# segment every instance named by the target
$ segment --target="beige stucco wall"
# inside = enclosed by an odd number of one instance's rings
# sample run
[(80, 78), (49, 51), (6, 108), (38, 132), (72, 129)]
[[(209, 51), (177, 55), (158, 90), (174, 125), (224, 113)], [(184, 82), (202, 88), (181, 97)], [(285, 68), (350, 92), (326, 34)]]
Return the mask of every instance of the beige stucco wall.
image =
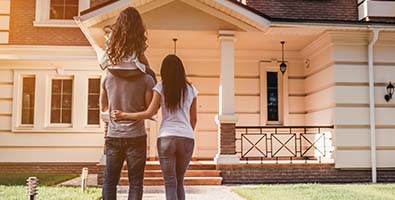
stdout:
[[(88, 47), (51, 47), (47, 46), (35, 47), (27, 46), (23, 47), (11, 46), (1, 47), (0, 79), (0, 162), (98, 162), (103, 152), (103, 132), (101, 127), (93, 127), (87, 128), (86, 123), (87, 89), (88, 77), (100, 77), (101, 73), (96, 66), (93, 51)], [(49, 84), (45, 84), (54, 76), (66, 76), (73, 76), (74, 83), (73, 120), (73, 126), (68, 128), (49, 127), (43, 122), (48, 110), (42, 108), (50, 104), (49, 100), (50, 95)], [(36, 74), (36, 95), (35, 118), (37, 122), (33, 128), (26, 128), (16, 127), (14, 118), (21, 117), (13, 108), (19, 101), (14, 92), (23, 89), (19, 77), (28, 74)], [(18, 58), (16, 60), (8, 58)], [(59, 69), (61, 74), (57, 74)]]
[[(364, 31), (354, 31), (352, 32), (328, 32), (310, 45), (311, 50), (306, 48), (304, 52), (314, 66), (324, 66), (321, 71), (314, 74), (318, 78), (307, 85), (306, 89), (318, 85), (322, 85), (322, 90), (316, 93), (318, 97), (310, 103), (306, 103), (306, 108), (310, 104), (318, 103), (325, 109), (312, 118), (309, 112), (306, 116), (306, 122), (312, 121), (317, 123), (326, 122), (335, 125), (335, 129), (333, 135), (333, 140), (335, 148), (334, 155), (336, 167), (341, 168), (367, 168), (371, 166), (370, 161), (369, 95), (368, 76), (368, 62), (367, 47), (370, 36), (368, 32)], [(385, 102), (384, 97), (386, 92), (385, 88), (387, 83), (394, 80), (395, 70), (395, 56), (394, 58), (395, 47), (393, 43), (395, 35), (389, 32), (381, 32), (379, 41), (374, 48), (375, 97), (377, 156), (377, 167), (395, 167), (395, 139), (393, 134), (395, 131), (394, 101), (389, 102)], [(314, 45), (321, 51), (315, 56), (312, 50)], [(305, 100), (309, 101), (309, 94)], [(320, 64), (313, 63), (318, 61)]]

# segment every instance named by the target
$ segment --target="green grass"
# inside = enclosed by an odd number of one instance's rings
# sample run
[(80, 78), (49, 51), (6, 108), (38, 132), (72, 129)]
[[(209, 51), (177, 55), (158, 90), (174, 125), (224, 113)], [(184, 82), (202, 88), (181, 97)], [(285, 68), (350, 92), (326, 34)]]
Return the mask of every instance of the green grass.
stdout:
[[(39, 200), (99, 200), (101, 197), (101, 188), (94, 188), (90, 187), (86, 192), (82, 193), (80, 187), (53, 187), (43, 186), (39, 187), (38, 194), (36, 199)], [(0, 200), (21, 200), (28, 199), (25, 186), (8, 186), (0, 185)]]
[(26, 179), (31, 176), (36, 176), (39, 180), (39, 184), (37, 200), (97, 200), (101, 198), (101, 189), (94, 187), (90, 187), (86, 192), (82, 193), (80, 187), (68, 187), (54, 186), (60, 183), (65, 181), (80, 176), (77, 174), (57, 174), (39, 173), (35, 174), (29, 173), (8, 173), (6, 174), (0, 174), (0, 200), (19, 200), (28, 199), (27, 192), (26, 183)]
[(248, 200), (395, 200), (395, 184), (379, 184), (375, 185), (363, 184), (338, 184), (334, 185), (312, 184), (297, 184), (293, 185), (263, 185), (255, 187), (237, 187), (232, 190)]
[(79, 176), (78, 174), (59, 174), (39, 173), (35, 174), (29, 173), (3, 173), (1, 174), (0, 175), (0, 185), (26, 185), (26, 181), (28, 177), (33, 176), (37, 177), (39, 180), (39, 185), (42, 186), (52, 186), (58, 184), (67, 180), (69, 180)]

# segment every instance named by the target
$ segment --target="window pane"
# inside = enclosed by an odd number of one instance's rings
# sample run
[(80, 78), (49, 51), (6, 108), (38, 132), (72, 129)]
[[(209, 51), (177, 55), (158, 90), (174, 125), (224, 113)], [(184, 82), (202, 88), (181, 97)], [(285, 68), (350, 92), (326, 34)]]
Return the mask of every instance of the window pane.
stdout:
[(72, 80), (62, 80), (63, 82), (63, 92), (66, 93), (71, 94), (72, 92)]
[(74, 16), (78, 16), (78, 6), (66, 6), (65, 11), (65, 19), (73, 19)]
[(52, 95), (51, 100), (51, 108), (54, 109), (60, 109), (61, 107), (61, 95), (59, 94), (55, 95)]
[(99, 95), (89, 95), (88, 102), (88, 108), (91, 109), (98, 109), (99, 107)]
[(25, 77), (24, 76), (22, 86), (23, 84), (22, 99), (22, 110), (21, 123), (24, 124), (33, 124), (34, 122), (34, 116), (35, 88), (35, 77)]
[(88, 112), (88, 124), (99, 124), (99, 117), (100, 115), (99, 110), (91, 110), (89, 111)]
[(50, 5), (50, 19), (73, 19), (73, 17), (78, 15), (79, 7), (79, 1), (77, 0), (51, 0)]
[(52, 94), (60, 94), (61, 90), (61, 81), (63, 80), (52, 80)]
[(267, 72), (267, 101), (268, 111), (267, 115), (268, 117), (268, 121), (277, 121), (279, 120), (278, 101), (279, 103), (278, 94), (278, 77), (277, 79), (278, 73), (276, 72)]
[(57, 110), (51, 110), (51, 123), (61, 123), (60, 112), (62, 111), (59, 109), (55, 109)]
[(62, 119), (61, 117), (62, 122), (60, 123), (71, 123), (71, 110), (62, 110)]
[(99, 110), (100, 104), (99, 106), (100, 90), (100, 79), (98, 78), (91, 78), (93, 79), (89, 79), (88, 86), (88, 124), (98, 124), (100, 123), (99, 118), (100, 120), (100, 114)]
[(64, 7), (62, 6), (51, 6), (50, 11), (50, 19), (65, 19), (64, 16)]
[(51, 5), (63, 5), (65, 2), (65, 0), (51, 0)]
[(68, 79), (55, 79), (53, 80), (52, 81), (52, 87), (51, 110), (51, 123), (71, 123), (72, 98), (72, 80)]
[(99, 94), (100, 92), (100, 79), (89, 79), (89, 92), (90, 94), (94, 93)]
[(62, 108), (71, 108), (72, 106), (72, 95), (63, 95), (62, 104)]
[(78, 7), (79, 1), (80, 0), (65, 0), (65, 3), (68, 5), (77, 5)]

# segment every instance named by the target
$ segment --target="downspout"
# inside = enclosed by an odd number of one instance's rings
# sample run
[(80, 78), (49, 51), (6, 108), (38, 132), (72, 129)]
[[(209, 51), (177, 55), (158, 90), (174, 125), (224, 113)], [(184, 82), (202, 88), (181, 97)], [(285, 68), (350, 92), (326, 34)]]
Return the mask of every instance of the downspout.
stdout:
[(370, 118), (370, 128), (371, 150), (371, 157), (372, 183), (376, 183), (377, 181), (377, 168), (376, 147), (376, 138), (375, 117), (375, 105), (374, 78), (374, 46), (377, 42), (380, 30), (381, 29), (375, 28), (371, 28), (373, 29), (368, 28), (373, 31), (372, 32), (373, 34), (373, 38), (370, 42), (368, 46), (368, 57), (369, 79), (369, 86)]

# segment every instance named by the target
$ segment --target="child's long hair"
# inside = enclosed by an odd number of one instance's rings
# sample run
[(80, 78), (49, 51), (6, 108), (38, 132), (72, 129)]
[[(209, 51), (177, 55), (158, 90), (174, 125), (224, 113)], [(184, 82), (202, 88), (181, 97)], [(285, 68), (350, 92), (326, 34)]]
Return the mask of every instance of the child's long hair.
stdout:
[(161, 70), (161, 75), (163, 87), (164, 99), (166, 108), (171, 112), (175, 112), (179, 108), (181, 107), (184, 102), (187, 91), (187, 85), (191, 84), (187, 80), (185, 70), (182, 61), (175, 55), (169, 55), (165, 57), (162, 63)]
[(146, 30), (142, 20), (141, 16), (137, 10), (132, 7), (128, 7), (121, 12), (115, 23), (111, 27), (112, 32), (109, 41), (107, 52), (110, 60), (112, 64), (119, 64), (125, 56), (131, 56), (135, 51), (137, 57), (143, 54), (147, 47), (146, 40), (147, 42)]

